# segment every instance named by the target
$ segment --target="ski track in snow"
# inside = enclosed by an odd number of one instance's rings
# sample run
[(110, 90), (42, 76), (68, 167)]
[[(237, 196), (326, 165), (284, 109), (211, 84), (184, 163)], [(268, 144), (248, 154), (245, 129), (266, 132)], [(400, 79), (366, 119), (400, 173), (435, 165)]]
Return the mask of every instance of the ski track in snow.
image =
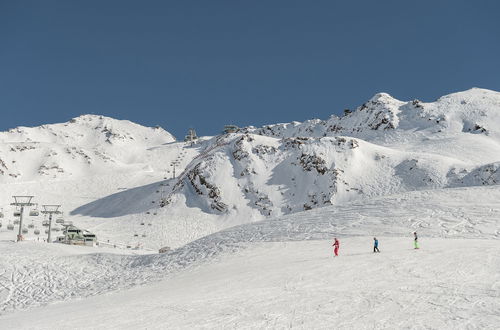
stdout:
[(341, 239), (341, 253), (339, 259), (331, 256), (331, 240), (279, 242), (255, 242), (236, 252), (220, 254), (217, 259), (186, 271), (173, 274), (168, 280), (137, 288), (41, 308), (0, 317), (0, 326), (11, 328), (61, 329), (70, 324), (75, 328), (150, 329), (174, 328), (179, 329), (221, 329), (288, 328), (311, 329), (497, 329), (500, 322), (500, 246), (496, 240), (423, 238), (421, 251), (411, 249), (412, 238), (380, 237), (382, 253), (376, 255), (370, 252), (370, 237), (346, 237)]
[(202, 238), (166, 254), (142, 255), (121, 255), (106, 253), (81, 254), (67, 253), (63, 246), (29, 242), (21, 243), (1, 242), (2, 254), (0, 258), (0, 309), (3, 314), (15, 310), (24, 309), (56, 301), (92, 296), (115, 290), (128, 288), (160, 280), (180, 269), (202, 265), (204, 261), (216, 259), (223, 252), (235, 252), (249, 246), (254, 242), (274, 242), (319, 240), (330, 239), (334, 236), (342, 237), (371, 236), (411, 236), (412, 231), (417, 230), (422, 237), (500, 239), (498, 228), (500, 213), (496, 203), (500, 191), (496, 186), (487, 188), (449, 189), (445, 191), (424, 191), (370, 200), (363, 203), (358, 202), (348, 205), (313, 210), (281, 218), (233, 227)]

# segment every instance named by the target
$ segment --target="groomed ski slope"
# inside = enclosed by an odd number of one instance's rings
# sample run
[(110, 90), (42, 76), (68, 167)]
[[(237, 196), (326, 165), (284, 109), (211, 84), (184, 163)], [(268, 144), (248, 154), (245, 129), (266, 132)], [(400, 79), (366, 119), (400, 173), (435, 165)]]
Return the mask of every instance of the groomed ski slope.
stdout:
[(439, 239), (423, 238), (420, 251), (413, 250), (411, 238), (380, 237), (382, 253), (372, 254), (370, 237), (342, 238), (341, 257), (332, 258), (329, 240), (286, 242), (257, 242), (235, 253), (224, 253), (209, 263), (173, 275), (169, 279), (153, 285), (61, 304), (56, 304), (22, 313), (7, 315), (0, 320), (0, 327), (7, 329), (21, 328), (52, 329), (81, 328), (104, 329), (282, 329), (286, 328), (315, 329), (497, 329), (500, 324), (500, 245), (498, 241), (470, 239)]
[[(80, 250), (55, 244), (0, 242), (2, 251), (0, 285), (1, 305), (0, 328), (146, 328), (278, 328), (395, 329), (497, 329), (500, 325), (500, 188), (486, 187), (418, 191), (335, 207), (327, 207), (280, 218), (230, 228), (195, 241), (167, 254), (138, 256), (95, 253), (96, 249)], [(331, 240), (335, 235), (341, 239), (341, 257), (334, 259), (331, 254)], [(415, 229), (420, 233), (422, 249), (413, 251), (411, 234)], [(371, 253), (373, 235), (379, 237), (381, 254)]]

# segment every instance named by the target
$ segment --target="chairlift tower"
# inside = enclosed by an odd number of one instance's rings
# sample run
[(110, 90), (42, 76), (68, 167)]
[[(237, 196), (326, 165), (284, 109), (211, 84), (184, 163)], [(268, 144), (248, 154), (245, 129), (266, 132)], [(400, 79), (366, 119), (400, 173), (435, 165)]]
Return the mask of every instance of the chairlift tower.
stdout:
[(13, 196), (15, 202), (10, 204), (12, 205), (20, 208), (20, 209), (19, 231), (17, 237), (17, 242), (21, 241), (24, 239), (22, 233), (23, 218), (24, 208), (27, 207), (34, 206), (35, 204), (31, 202), (34, 196)]
[(181, 164), (177, 161), (173, 161), (170, 166), (174, 167), (173, 168), (173, 177), (171, 178), (175, 178), (176, 176), (175, 169), (176, 165), (177, 165)]
[(190, 128), (187, 135), (185, 137), (184, 141), (193, 145), (198, 138), (196, 134), (196, 131), (192, 128)]
[(62, 213), (59, 209), (61, 205), (42, 205), (43, 209), (41, 212), (41, 213), (50, 215), (49, 216), (49, 223), (48, 232), (47, 243), (50, 243), (51, 241), (51, 229), (52, 218), (53, 214), (60, 214)]

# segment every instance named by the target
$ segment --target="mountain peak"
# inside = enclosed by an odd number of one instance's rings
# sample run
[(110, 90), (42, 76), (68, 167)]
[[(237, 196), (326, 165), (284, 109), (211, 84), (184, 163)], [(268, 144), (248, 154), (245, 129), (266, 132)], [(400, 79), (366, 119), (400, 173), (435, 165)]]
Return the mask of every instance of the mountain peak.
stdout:
[(390, 101), (388, 102), (396, 101), (400, 102), (400, 101), (396, 99), (389, 94), (384, 92), (378, 92), (380, 93), (376, 93), (369, 101), (370, 102), (379, 102)]

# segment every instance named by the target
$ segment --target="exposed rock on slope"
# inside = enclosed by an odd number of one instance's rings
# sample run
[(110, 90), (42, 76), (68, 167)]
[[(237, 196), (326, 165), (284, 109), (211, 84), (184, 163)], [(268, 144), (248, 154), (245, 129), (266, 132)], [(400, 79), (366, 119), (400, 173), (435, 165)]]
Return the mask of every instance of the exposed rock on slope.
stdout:
[(405, 102), (397, 100), (385, 93), (379, 93), (354, 111), (347, 111), (343, 117), (333, 116), (327, 120), (312, 120), (301, 123), (297, 122), (282, 124), (268, 125), (262, 128), (248, 128), (247, 131), (261, 135), (280, 137), (303, 136), (313, 136), (317, 137), (324, 136), (341, 135), (354, 136), (366, 139), (385, 134), (396, 129), (409, 130), (419, 130), (430, 129), (435, 132), (440, 132), (444, 130), (448, 132), (462, 132), (488, 134), (488, 127), (495, 128), (496, 133), (500, 133), (500, 127), (494, 124), (500, 124), (500, 93), (488, 90), (475, 88), (470, 90), (444, 96), (435, 102), (427, 103), (416, 100)]

